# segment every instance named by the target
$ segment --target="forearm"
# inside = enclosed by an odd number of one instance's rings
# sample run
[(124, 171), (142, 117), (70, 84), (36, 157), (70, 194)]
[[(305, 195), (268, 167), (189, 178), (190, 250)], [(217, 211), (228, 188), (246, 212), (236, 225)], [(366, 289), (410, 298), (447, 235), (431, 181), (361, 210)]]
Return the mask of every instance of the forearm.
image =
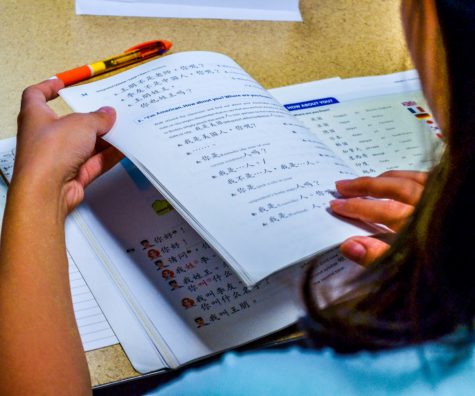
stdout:
[(54, 187), (43, 185), (35, 185), (35, 181), (14, 183), (11, 188), (5, 213), (0, 252), (0, 359), (2, 366), (0, 373), (0, 394), (35, 394), (39, 391), (48, 394), (85, 394), (91, 391), (88, 371), (72, 308), (64, 235), (64, 222), (66, 211), (61, 198), (61, 191), (54, 191)]
[(97, 177), (115, 164), (122, 157), (119, 152), (98, 142), (98, 138), (109, 131), (115, 120), (115, 110), (106, 107), (92, 113), (73, 113), (60, 118), (48, 107), (47, 102), (58, 96), (58, 90), (64, 87), (62, 81), (53, 79), (27, 88), (23, 93), (21, 109), (18, 119), (17, 147), (13, 179), (9, 192), (2, 233), (0, 253), (0, 387), (0, 394), (59, 394), (64, 395), (90, 394), (91, 389), (88, 369), (75, 320), (71, 299), (65, 243), (64, 224), (66, 214), (80, 203), (84, 195), (84, 188)]

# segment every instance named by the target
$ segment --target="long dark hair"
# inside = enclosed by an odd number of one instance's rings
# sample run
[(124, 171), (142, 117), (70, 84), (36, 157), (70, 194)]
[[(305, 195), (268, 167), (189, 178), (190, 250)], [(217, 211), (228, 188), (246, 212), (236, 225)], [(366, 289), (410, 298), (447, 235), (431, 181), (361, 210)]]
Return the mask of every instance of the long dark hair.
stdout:
[(309, 331), (318, 345), (331, 345), (337, 350), (349, 352), (364, 349), (384, 349), (419, 343), (449, 334), (462, 325), (471, 330), (475, 315), (475, 197), (471, 192), (475, 184), (475, 5), (472, 0), (434, 0), (446, 53), (449, 91), (438, 94), (449, 96), (448, 124), (445, 132), (447, 147), (441, 160), (431, 173), (422, 198), (411, 219), (388, 253), (376, 262), (355, 281), (358, 295), (324, 309), (318, 309), (312, 290), (311, 277), (307, 276), (303, 291), (309, 314)]

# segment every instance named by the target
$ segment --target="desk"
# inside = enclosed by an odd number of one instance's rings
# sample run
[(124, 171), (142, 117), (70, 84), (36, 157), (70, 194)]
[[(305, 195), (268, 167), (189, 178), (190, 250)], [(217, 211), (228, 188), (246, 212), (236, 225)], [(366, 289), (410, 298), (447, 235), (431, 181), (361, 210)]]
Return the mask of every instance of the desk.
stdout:
[[(2, 0), (0, 7), (0, 39), (4, 48), (0, 62), (2, 72), (0, 106), (0, 139), (16, 134), (16, 117), (23, 88), (61, 71), (118, 53), (135, 44), (152, 39), (162, 38), (174, 42), (171, 53), (190, 50), (208, 50), (228, 54), (266, 88), (274, 87), (337, 76), (348, 77), (395, 72), (412, 68), (399, 21), (399, 0), (300, 0), (304, 22), (273, 22), (110, 17), (75, 16), (73, 0)], [(120, 345), (86, 353), (94, 386), (139, 375), (132, 368)], [(64, 103), (57, 99), (51, 105), (60, 115), (69, 111)]]

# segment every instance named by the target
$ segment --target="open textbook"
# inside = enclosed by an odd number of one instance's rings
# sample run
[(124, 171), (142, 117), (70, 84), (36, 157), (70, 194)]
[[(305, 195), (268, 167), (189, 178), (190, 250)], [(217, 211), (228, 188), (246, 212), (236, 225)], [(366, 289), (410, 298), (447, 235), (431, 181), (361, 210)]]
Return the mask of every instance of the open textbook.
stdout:
[[(195, 360), (253, 341), (293, 324), (305, 312), (300, 304), (299, 289), (303, 272), (300, 266), (282, 272), (260, 283), (250, 290), (209, 246), (171, 207), (158, 192), (127, 158), (88, 187), (85, 201), (66, 221), (66, 232), (71, 288), (74, 310), (85, 351), (117, 343), (116, 335), (134, 367), (143, 373), (174, 368)], [(345, 293), (349, 286), (344, 283), (361, 272), (362, 268), (344, 258), (336, 251), (331, 251), (321, 257), (312, 279), (315, 285), (324, 285), (323, 299), (329, 301)], [(0, 169), (7, 178), (11, 179), (15, 149), (15, 139), (0, 140)], [(5, 199), (7, 184), (0, 184), (2, 203)]]
[[(439, 132), (422, 97), (417, 76), (414, 72), (347, 80), (334, 79), (280, 88), (266, 91), (229, 58), (217, 54), (195, 52), (168, 56), (101, 81), (63, 90), (61, 94), (76, 111), (90, 111), (104, 105), (112, 105), (118, 110), (118, 121), (107, 138), (126, 154), (127, 158), (88, 187), (85, 200), (68, 219), (66, 226), (67, 249), (135, 368), (143, 373), (181, 366), (190, 362), (254, 340), (291, 325), (304, 313), (299, 294), (299, 285), (308, 259), (338, 243), (347, 236), (368, 232), (366, 226), (348, 223), (328, 213), (328, 200), (334, 197), (334, 180), (361, 175), (374, 175), (389, 169), (426, 169), (430, 167)], [(316, 286), (324, 286), (326, 298), (330, 300), (347, 292), (346, 282), (363, 269), (331, 250), (320, 256), (313, 280)]]
[[(212, 53), (195, 52), (167, 56), (101, 81), (62, 90), (61, 95), (76, 111), (91, 111), (105, 105), (113, 105), (118, 111), (117, 123), (106, 138), (128, 156), (88, 188), (85, 200), (67, 222), (67, 246), (133, 365), (140, 373), (172, 368), (262, 337), (292, 324), (304, 313), (298, 290), (305, 264), (310, 258), (342, 241), (347, 236), (371, 232), (368, 226), (348, 223), (328, 212), (328, 201), (334, 197), (334, 180), (362, 175), (375, 175), (389, 169), (427, 169), (431, 167), (435, 148), (440, 140), (439, 130), (426, 107), (415, 72), (347, 80), (334, 79), (297, 85), (266, 91), (228, 57)], [(331, 250), (320, 257), (313, 282), (335, 292), (329, 298), (337, 297), (346, 291), (345, 281), (361, 271), (360, 267)]]
[[(117, 122), (105, 139), (121, 150), (149, 180), (173, 207), (249, 286), (287, 267), (304, 262), (352, 235), (375, 232), (374, 228), (339, 218), (328, 211), (328, 201), (335, 196), (334, 184), (336, 180), (374, 174), (393, 168), (417, 169), (431, 165), (433, 142), (437, 140), (432, 130), (436, 130), (418, 89), (409, 92), (396, 83), (392, 94), (351, 101), (352, 96), (334, 91), (328, 95), (323, 88), (315, 98), (292, 100), (293, 89), (267, 92), (230, 58), (220, 54), (205, 52), (187, 52), (164, 57), (103, 80), (61, 90), (61, 95), (75, 111), (92, 111), (104, 105), (114, 106), (118, 112)], [(285, 108), (274, 96), (285, 102)]]

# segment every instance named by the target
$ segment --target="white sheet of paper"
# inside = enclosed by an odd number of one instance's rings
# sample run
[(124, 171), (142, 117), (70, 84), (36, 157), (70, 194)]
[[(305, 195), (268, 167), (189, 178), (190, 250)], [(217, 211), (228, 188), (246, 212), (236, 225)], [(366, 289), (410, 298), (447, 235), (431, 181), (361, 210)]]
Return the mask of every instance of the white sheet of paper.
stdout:
[(146, 17), (187, 18), (254, 20), (295, 21), (302, 21), (298, 0), (76, 0), (76, 14)]

